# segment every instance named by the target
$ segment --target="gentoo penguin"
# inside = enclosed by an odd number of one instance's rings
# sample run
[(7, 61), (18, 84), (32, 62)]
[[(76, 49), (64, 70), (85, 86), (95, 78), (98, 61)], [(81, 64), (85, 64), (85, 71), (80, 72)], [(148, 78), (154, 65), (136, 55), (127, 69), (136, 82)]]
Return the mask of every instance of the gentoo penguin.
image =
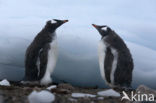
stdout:
[(45, 26), (37, 35), (29, 46), (26, 51), (25, 58), (25, 74), (24, 81), (39, 81), (41, 85), (46, 85), (52, 82), (52, 80), (51, 75), (55, 67), (57, 59), (57, 43), (56, 32), (55, 32), (58, 27), (67, 22), (69, 21), (67, 20), (60, 20), (54, 19), (47, 21), (47, 22)]
[(118, 34), (109, 27), (105, 25), (101, 26), (93, 24), (91, 24), (95, 27), (102, 37), (99, 43), (98, 49), (99, 61), (100, 70), (102, 78), (103, 78), (110, 87), (115, 88), (131, 88), (132, 77), (132, 73), (134, 65), (133, 64), (133, 60), (130, 52), (123, 40), (122, 40)]

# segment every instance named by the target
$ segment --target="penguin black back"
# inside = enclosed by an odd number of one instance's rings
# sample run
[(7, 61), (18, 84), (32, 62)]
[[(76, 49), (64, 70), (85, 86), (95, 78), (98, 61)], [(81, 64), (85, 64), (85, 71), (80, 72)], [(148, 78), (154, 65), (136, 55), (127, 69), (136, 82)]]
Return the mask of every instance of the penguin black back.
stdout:
[(118, 61), (116, 70), (114, 76), (115, 77), (114, 80), (114, 85), (119, 85), (127, 87), (130, 87), (131, 86), (132, 78), (132, 73), (134, 66), (132, 57), (130, 52), (123, 40), (113, 31), (110, 31), (109, 35), (105, 41), (113, 48), (117, 50), (118, 54), (118, 58), (117, 62)]

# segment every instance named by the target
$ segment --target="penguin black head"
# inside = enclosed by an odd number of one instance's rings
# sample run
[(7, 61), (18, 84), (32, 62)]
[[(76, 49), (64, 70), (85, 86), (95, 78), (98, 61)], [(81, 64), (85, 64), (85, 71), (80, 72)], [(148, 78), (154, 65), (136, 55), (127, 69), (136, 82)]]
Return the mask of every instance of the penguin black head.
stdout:
[(48, 30), (48, 31), (53, 32), (54, 31), (63, 24), (69, 21), (67, 20), (62, 20), (55, 19), (47, 21), (45, 28), (49, 29)]
[(111, 28), (105, 25), (100, 26), (100, 25), (91, 24), (98, 30), (98, 31), (101, 35), (103, 37), (109, 35), (110, 31), (111, 33)]

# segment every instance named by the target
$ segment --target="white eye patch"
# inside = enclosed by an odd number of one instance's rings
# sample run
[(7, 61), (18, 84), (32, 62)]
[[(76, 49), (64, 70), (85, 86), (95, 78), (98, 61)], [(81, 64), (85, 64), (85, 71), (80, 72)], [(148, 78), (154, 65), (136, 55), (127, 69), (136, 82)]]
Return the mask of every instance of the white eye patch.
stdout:
[(52, 24), (57, 23), (55, 20), (51, 20), (51, 22)]
[(106, 30), (109, 28), (105, 27), (100, 28), (104, 31), (108, 31)]

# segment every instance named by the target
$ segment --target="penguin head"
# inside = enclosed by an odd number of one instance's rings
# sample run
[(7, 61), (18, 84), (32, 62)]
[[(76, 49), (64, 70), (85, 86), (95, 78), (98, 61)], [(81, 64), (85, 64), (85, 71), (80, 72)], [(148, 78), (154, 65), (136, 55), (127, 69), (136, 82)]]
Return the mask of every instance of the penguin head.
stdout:
[(105, 25), (98, 25), (92, 24), (92, 26), (96, 28), (99, 33), (100, 33), (102, 37), (109, 35), (110, 31), (111, 33), (111, 28)]
[(45, 28), (46, 28), (50, 31), (54, 31), (63, 24), (69, 21), (67, 20), (62, 20), (55, 19), (47, 21)]

